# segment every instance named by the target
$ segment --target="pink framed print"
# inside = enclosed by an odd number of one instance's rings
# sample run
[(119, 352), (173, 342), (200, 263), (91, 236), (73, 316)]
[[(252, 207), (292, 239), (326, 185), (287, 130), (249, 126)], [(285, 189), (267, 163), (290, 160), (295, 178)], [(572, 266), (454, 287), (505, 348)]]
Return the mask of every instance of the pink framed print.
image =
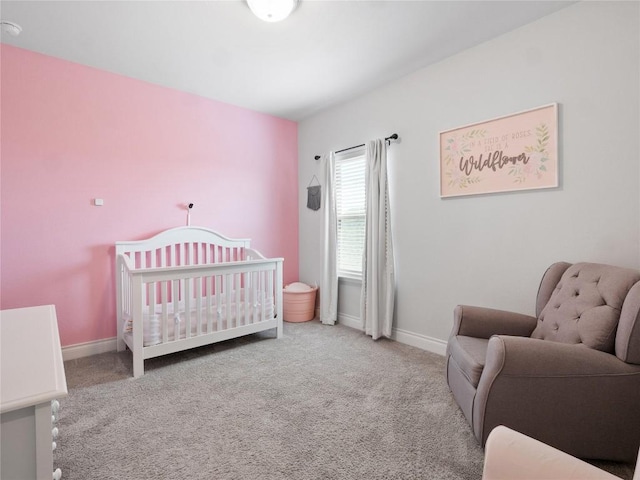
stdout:
[(558, 187), (558, 152), (557, 103), (543, 106), (486, 121), (440, 132), (440, 197), (448, 197)]

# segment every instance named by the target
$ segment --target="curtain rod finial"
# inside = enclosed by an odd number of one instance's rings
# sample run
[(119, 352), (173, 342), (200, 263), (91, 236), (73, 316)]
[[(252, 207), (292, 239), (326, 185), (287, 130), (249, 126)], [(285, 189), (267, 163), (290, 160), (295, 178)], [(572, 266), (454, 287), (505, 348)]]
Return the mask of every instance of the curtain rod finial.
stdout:
[(390, 136), (385, 138), (385, 142), (386, 141), (388, 145), (390, 145), (392, 140), (396, 140), (399, 138), (397, 133), (395, 133), (391, 135)]

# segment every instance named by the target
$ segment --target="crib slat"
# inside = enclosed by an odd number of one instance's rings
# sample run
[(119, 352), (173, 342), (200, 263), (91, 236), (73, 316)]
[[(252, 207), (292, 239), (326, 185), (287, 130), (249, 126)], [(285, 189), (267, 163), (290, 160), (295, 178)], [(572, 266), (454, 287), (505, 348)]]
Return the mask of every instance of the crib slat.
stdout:
[(258, 276), (259, 280), (258, 281), (259, 285), (257, 297), (256, 310), (257, 321), (259, 322), (262, 321), (260, 307), (264, 288), (263, 279), (263, 273), (265, 272), (258, 272)]
[(240, 280), (240, 274), (236, 272), (233, 276), (234, 290), (234, 294), (233, 305), (236, 312), (236, 326), (237, 328), (245, 323), (240, 310), (241, 303), (240, 300), (241, 287)]
[(253, 323), (250, 314), (249, 302), (250, 286), (249, 277), (249, 273), (246, 272), (242, 274), (244, 287), (243, 293), (244, 295), (244, 316), (243, 314), (245, 324)]
[(202, 277), (196, 277), (195, 282), (196, 310), (197, 332), (197, 335), (201, 335), (202, 331)]
[(147, 312), (149, 320), (149, 325), (152, 325), (156, 319), (155, 315), (156, 295), (156, 290), (157, 286), (155, 282), (151, 282), (147, 284), (148, 294), (148, 308)]
[(191, 333), (192, 299), (192, 283), (194, 280), (193, 278), (189, 278), (184, 280), (184, 292), (185, 318), (185, 338), (191, 338)]
[(147, 291), (148, 291), (147, 295), (148, 299), (149, 313), (152, 314), (155, 312), (156, 292), (156, 283), (154, 282), (151, 282), (147, 283)]
[(166, 252), (167, 248), (166, 247), (162, 247), (160, 251), (160, 267), (163, 267), (167, 266), (166, 259)]
[(231, 294), (232, 286), (232, 274), (225, 274), (226, 280), (226, 305), (225, 311), (226, 309), (227, 327), (228, 329), (233, 328), (232, 310), (231, 306), (232, 306), (231, 300), (232, 300)]
[[(274, 290), (273, 285), (273, 280), (274, 274), (273, 270), (271, 270), (267, 272), (267, 287), (266, 296), (267, 300), (273, 307), (273, 294)], [(269, 314), (269, 318), (273, 318), (273, 313)], [(263, 304), (263, 309), (266, 309), (266, 304), (267, 303)]]
[(245, 314), (249, 319), (250, 323), (254, 323), (252, 312), (253, 299), (254, 281), (254, 272), (249, 271), (248, 274), (248, 284), (245, 288), (245, 294), (248, 300), (248, 308)]
[(262, 311), (263, 310), (262, 306), (262, 301), (264, 294), (264, 272), (259, 272), (258, 274), (260, 287), (258, 293), (257, 311), (258, 321), (262, 321), (263, 320)]
[(178, 340), (180, 337), (179, 304), (179, 299), (181, 280), (174, 280), (172, 287), (172, 301), (173, 305), (174, 325), (174, 341)]
[(221, 300), (219, 280), (219, 276), (215, 274), (213, 278), (214, 286), (214, 291), (213, 291), (216, 308), (216, 321), (217, 323), (216, 330), (222, 330), (222, 323), (221, 325), (222, 320), (220, 312), (221, 312), (221, 303), (220, 305)]
[(253, 309), (252, 313), (253, 323), (258, 322), (257, 314), (258, 314), (257, 310), (257, 306), (259, 291), (259, 272), (254, 272), (253, 274), (255, 283), (252, 292), (252, 303)]
[(162, 315), (161, 323), (162, 327), (162, 343), (168, 343), (168, 282), (164, 280), (161, 284)]
[(214, 315), (212, 303), (213, 276), (207, 276), (206, 279), (206, 300), (207, 322), (207, 333), (211, 333), (213, 330), (212, 325), (213, 315)]
[(236, 327), (239, 327), (240, 325), (244, 325), (240, 308), (242, 305), (240, 294), (242, 293), (242, 284), (240, 281), (240, 273), (233, 273), (233, 281), (234, 285), (233, 292), (234, 293), (233, 300), (233, 306), (235, 311), (236, 319)]

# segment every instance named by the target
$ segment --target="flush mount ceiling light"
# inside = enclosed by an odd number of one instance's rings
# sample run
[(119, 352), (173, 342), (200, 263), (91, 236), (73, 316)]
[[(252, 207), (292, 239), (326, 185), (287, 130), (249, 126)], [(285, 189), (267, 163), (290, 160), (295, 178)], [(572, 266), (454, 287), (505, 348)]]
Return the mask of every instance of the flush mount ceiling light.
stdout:
[(0, 21), (0, 24), (2, 32), (6, 33), (12, 36), (17, 36), (21, 33), (22, 29), (18, 24), (12, 22), (6, 21)]
[(277, 22), (283, 20), (288, 17), (295, 8), (299, 0), (247, 0), (248, 5), (253, 13), (261, 20), (269, 22)]

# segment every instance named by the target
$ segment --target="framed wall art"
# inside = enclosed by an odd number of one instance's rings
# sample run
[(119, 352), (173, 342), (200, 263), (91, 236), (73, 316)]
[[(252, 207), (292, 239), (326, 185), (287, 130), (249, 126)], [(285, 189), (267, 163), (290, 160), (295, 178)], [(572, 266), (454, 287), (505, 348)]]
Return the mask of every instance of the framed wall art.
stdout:
[(557, 103), (547, 105), (478, 123), (441, 132), (439, 136), (440, 148), (440, 197), (448, 197), (558, 187), (558, 148)]

